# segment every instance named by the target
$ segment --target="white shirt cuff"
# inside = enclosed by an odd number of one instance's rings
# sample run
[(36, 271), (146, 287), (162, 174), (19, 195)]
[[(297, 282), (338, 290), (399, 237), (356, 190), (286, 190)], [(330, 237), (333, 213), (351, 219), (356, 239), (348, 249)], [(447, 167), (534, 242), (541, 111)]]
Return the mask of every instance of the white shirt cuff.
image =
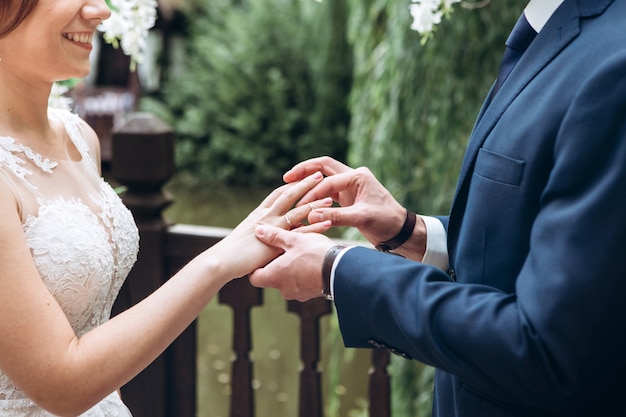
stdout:
[(330, 291), (333, 298), (334, 300), (334, 281), (336, 268), (340, 260), (345, 253), (350, 249), (354, 247), (355, 246), (348, 246), (340, 251), (336, 257), (334, 261), (331, 269), (330, 280)]
[(438, 267), (444, 271), (447, 271), (449, 267), (449, 260), (447, 248), (447, 234), (440, 220), (434, 217), (426, 216), (420, 216), (424, 221), (427, 233), (427, 237), (426, 250), (422, 261), (423, 263)]

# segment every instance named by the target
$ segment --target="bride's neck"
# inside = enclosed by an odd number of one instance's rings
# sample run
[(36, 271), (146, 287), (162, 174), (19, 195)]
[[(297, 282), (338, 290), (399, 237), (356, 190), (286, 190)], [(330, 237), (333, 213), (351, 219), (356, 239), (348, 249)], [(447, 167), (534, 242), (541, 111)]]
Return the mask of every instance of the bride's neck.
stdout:
[(35, 85), (15, 80), (7, 80), (0, 76), (0, 137), (6, 131), (9, 133), (18, 134), (22, 132), (31, 132), (44, 137), (50, 132), (50, 125), (47, 112), (51, 85)]

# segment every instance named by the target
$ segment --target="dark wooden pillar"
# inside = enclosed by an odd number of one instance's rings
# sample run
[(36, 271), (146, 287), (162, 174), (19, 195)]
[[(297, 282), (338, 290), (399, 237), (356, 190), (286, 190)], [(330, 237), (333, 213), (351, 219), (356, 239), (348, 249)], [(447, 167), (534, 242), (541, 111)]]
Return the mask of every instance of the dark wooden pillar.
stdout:
[[(167, 278), (164, 260), (165, 233), (167, 228), (162, 212), (173, 201), (161, 188), (174, 174), (174, 134), (171, 128), (153, 115), (144, 113), (136, 113), (128, 116), (127, 120), (113, 133), (112, 160), (112, 178), (127, 188), (120, 197), (132, 212), (140, 232), (140, 249), (137, 262), (127, 279), (115, 304), (113, 314), (117, 314), (140, 301), (164, 283)], [(166, 417), (168, 387), (167, 386), (167, 355), (162, 355), (142, 373), (122, 388), (122, 396), (135, 417)]]
[(390, 362), (389, 352), (381, 349), (374, 349), (372, 352), (372, 363), (369, 372), (369, 417), (389, 417), (391, 414), (391, 400), (390, 377), (387, 368)]
[(250, 309), (263, 303), (262, 290), (251, 285), (247, 277), (229, 282), (219, 293), (219, 302), (232, 307), (234, 317), (233, 338), (233, 348), (235, 355), (235, 359), (232, 365), (232, 379), (231, 387), (232, 391), (230, 417), (253, 417), (255, 403), (252, 389), (253, 367), (249, 354), (252, 348), (251, 338)]
[(301, 343), (301, 354), (302, 368), (300, 372), (300, 376), (299, 417), (323, 417), (323, 401), (321, 391), (321, 375), (318, 369), (321, 347), (320, 339), (319, 322), (322, 316), (332, 313), (331, 303), (323, 298), (316, 298), (303, 303), (296, 301), (288, 301), (288, 311), (298, 315), (301, 323), (300, 337)]

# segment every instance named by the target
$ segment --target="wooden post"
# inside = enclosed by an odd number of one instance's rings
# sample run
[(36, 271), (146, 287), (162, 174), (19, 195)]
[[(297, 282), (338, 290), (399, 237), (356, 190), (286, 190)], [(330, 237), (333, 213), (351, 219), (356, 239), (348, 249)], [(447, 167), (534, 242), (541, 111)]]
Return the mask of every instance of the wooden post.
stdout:
[(389, 417), (391, 414), (391, 400), (390, 377), (387, 370), (390, 360), (389, 352), (381, 349), (374, 349), (372, 352), (372, 364), (369, 373), (369, 417)]
[[(166, 274), (164, 250), (167, 225), (162, 215), (163, 210), (171, 203), (172, 199), (162, 191), (162, 186), (170, 179), (174, 172), (173, 148), (174, 144), (174, 135), (172, 129), (153, 115), (144, 113), (133, 113), (113, 134), (112, 149), (113, 161), (111, 166), (113, 179), (128, 188), (121, 196), (127, 207), (132, 211), (140, 233), (140, 250), (137, 262), (128, 277), (119, 295), (113, 310), (114, 315), (139, 302), (163, 284), (167, 278)], [(134, 417), (165, 417), (167, 406), (167, 355), (162, 355), (143, 372), (122, 388), (123, 399), (129, 407)]]
[(233, 338), (233, 348), (235, 355), (235, 359), (232, 365), (231, 402), (230, 417), (254, 417), (254, 400), (252, 388), (253, 366), (249, 356), (252, 346), (251, 340), (250, 309), (263, 303), (262, 290), (251, 285), (247, 277), (234, 280), (225, 285), (219, 293), (219, 302), (231, 306), (233, 310), (234, 319)]
[(323, 298), (316, 298), (303, 303), (296, 301), (288, 301), (288, 311), (298, 315), (301, 323), (300, 337), (301, 341), (301, 355), (302, 367), (300, 374), (299, 417), (323, 417), (323, 404), (321, 390), (321, 375), (318, 369), (318, 363), (320, 359), (320, 342), (319, 321), (321, 317), (332, 312), (331, 303)]

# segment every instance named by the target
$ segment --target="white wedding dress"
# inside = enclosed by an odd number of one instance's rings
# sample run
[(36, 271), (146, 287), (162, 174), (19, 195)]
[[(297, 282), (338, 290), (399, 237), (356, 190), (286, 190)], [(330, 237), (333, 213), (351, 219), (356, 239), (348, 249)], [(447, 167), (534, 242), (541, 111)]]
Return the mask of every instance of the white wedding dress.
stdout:
[[(99, 155), (96, 141), (89, 142), (84, 134), (85, 123), (69, 111), (50, 110), (49, 117), (64, 124), (68, 136), (80, 154), (80, 160), (51, 160), (20, 143), (18, 138), (0, 137), (0, 179), (16, 196), (25, 234), (33, 259), (44, 282), (65, 313), (77, 336), (81, 336), (109, 319), (114, 301), (137, 256), (139, 236), (134, 220), (113, 189), (100, 176), (95, 159)], [(22, 393), (0, 369), (0, 417), (49, 417), (53, 415), (40, 408)], [(86, 417), (130, 417), (130, 413), (115, 391), (81, 416)]]

